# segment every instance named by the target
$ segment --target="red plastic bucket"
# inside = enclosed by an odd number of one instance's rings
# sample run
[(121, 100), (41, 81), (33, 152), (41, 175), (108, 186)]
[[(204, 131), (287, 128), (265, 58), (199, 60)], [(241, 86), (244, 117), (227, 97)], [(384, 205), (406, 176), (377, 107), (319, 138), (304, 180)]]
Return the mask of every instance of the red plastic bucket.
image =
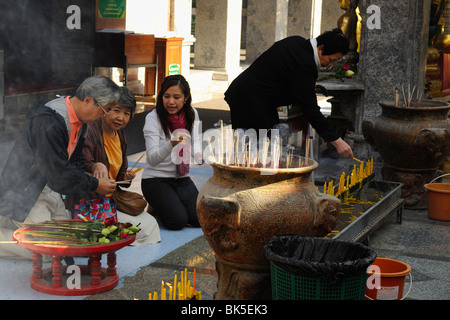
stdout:
[(429, 218), (436, 220), (445, 221), (450, 221), (450, 184), (442, 183), (431, 183), (440, 178), (445, 176), (449, 176), (450, 174), (444, 174), (432, 180), (429, 184), (425, 184), (425, 188), (427, 191), (428, 213)]
[[(384, 258), (377, 258), (368, 269), (368, 276), (366, 292), (366, 300), (400, 300), (404, 298), (403, 296), (404, 286), (406, 276), (411, 272), (411, 267), (406, 263), (392, 259)], [(410, 279), (410, 290), (412, 282), (410, 274)]]

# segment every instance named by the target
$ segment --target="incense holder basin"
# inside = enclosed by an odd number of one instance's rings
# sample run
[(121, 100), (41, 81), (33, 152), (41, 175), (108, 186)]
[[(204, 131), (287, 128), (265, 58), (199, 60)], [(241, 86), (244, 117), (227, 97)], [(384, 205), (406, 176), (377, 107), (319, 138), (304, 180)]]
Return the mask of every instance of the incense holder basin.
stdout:
[(340, 210), (340, 200), (335, 197), (320, 193), (316, 187), (310, 180), (310, 175), (318, 166), (317, 162), (309, 159), (308, 166), (288, 169), (263, 169), (212, 164), (215, 173), (200, 190), (197, 202), (197, 214), (206, 238), (216, 255), (216, 267), (219, 274), (217, 299), (271, 299), (269, 264), (265, 257), (264, 247), (275, 235), (292, 234), (307, 236), (323, 237), (335, 228)]
[(383, 112), (376, 118), (363, 121), (362, 128), (364, 137), (379, 153), (384, 162), (382, 172), (384, 180), (403, 183), (402, 196), (405, 200), (405, 206), (412, 209), (426, 209), (426, 191), (423, 186), (436, 176), (438, 167), (442, 163), (450, 149), (450, 121), (448, 117), (450, 105), (443, 102), (427, 100), (422, 100), (419, 105), (417, 100), (413, 100), (409, 107), (396, 107), (394, 101), (387, 101), (379, 102)]

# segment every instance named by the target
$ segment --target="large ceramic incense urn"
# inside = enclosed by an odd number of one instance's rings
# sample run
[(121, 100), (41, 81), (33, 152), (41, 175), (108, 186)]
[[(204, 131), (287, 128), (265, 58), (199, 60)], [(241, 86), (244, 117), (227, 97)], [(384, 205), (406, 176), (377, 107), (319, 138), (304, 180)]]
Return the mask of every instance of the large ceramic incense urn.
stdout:
[(383, 180), (403, 183), (402, 190), (402, 196), (405, 200), (405, 207), (411, 209), (427, 209), (426, 191), (424, 186), (439, 175), (438, 168), (450, 150), (450, 120), (448, 116), (450, 105), (443, 102), (428, 100), (421, 100), (419, 104), (417, 100), (412, 100), (409, 107), (396, 107), (394, 101), (379, 102), (383, 112), (379, 117), (363, 121), (362, 126), (364, 137), (377, 150), (384, 161), (382, 171)]
[(293, 234), (307, 236), (323, 237), (335, 228), (340, 208), (340, 200), (332, 196), (320, 193), (317, 188), (310, 180), (310, 175), (318, 166), (317, 162), (309, 160), (308, 165), (300, 168), (280, 169), (269, 169), (242, 167), (213, 164), (214, 174), (200, 190), (197, 202), (198, 217), (206, 238), (216, 255), (216, 266), (218, 273), (218, 290), (215, 298), (219, 300), (234, 299), (271, 299), (270, 266), (265, 257), (264, 246), (276, 235)]

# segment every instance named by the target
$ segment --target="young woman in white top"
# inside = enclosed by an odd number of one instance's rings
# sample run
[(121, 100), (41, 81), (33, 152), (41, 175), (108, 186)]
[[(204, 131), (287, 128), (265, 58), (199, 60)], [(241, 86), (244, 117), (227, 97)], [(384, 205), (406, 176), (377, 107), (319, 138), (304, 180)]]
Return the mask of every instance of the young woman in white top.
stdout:
[(143, 173), (141, 187), (144, 196), (153, 209), (152, 214), (158, 217), (166, 229), (179, 230), (188, 225), (195, 227), (200, 227), (196, 212), (196, 202), (198, 194), (198, 190), (189, 176), (189, 168), (191, 157), (191, 152), (194, 151), (196, 161), (201, 161), (201, 149), (198, 112), (191, 105), (191, 97), (189, 84), (181, 74), (165, 77), (157, 98), (156, 108), (147, 115), (143, 129), (146, 146), (146, 163)]

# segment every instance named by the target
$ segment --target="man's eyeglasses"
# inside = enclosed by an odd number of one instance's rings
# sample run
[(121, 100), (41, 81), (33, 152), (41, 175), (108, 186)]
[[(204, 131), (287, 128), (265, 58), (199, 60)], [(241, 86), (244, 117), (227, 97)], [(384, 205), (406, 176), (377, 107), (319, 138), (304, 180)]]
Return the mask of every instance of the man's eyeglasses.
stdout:
[(95, 105), (96, 106), (100, 108), (102, 108), (100, 109), (104, 112), (104, 116), (107, 116), (110, 112), (111, 111), (107, 112), (104, 108), (105, 107), (103, 107), (96, 102)]

